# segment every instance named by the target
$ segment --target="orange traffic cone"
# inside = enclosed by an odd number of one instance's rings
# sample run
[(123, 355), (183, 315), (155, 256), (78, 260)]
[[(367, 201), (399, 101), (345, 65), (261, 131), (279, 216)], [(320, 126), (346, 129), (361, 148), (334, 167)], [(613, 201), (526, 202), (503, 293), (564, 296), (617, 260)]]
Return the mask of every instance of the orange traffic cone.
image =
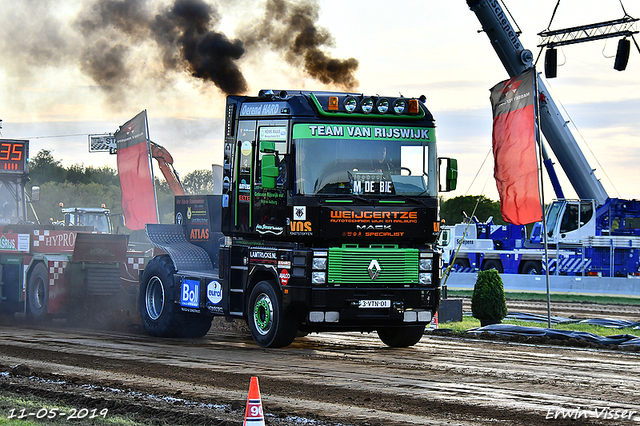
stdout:
[(247, 402), (243, 426), (265, 426), (261, 399), (257, 377), (251, 377), (250, 385)]
[(438, 329), (438, 312), (436, 312), (434, 316), (430, 325), (430, 328), (437, 329)]

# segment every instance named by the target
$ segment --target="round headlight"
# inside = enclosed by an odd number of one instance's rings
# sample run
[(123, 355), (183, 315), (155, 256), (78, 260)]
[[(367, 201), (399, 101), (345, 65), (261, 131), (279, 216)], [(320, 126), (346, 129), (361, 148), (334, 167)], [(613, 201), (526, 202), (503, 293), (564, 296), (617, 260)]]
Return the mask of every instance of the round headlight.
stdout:
[(384, 98), (382, 98), (377, 101), (376, 106), (377, 111), (381, 114), (385, 114), (388, 110), (390, 105), (388, 100)]
[(406, 107), (406, 101), (403, 99), (397, 99), (393, 104), (393, 109), (396, 115), (397, 114), (401, 114), (405, 111)]
[(350, 96), (345, 99), (344, 103), (344, 107), (345, 109), (348, 113), (352, 113), (357, 107), (357, 101), (354, 97)]
[(361, 108), (363, 113), (367, 114), (371, 112), (373, 110), (374, 104), (373, 100), (370, 98), (366, 98), (362, 101)]

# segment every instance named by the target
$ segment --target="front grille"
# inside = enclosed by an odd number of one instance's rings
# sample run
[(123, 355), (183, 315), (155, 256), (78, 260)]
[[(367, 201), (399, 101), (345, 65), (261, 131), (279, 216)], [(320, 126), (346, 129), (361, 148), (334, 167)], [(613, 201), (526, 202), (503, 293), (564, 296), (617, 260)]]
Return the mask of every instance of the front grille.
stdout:
[[(335, 285), (374, 287), (402, 287), (408, 284), (418, 285), (418, 267), (419, 251), (415, 249), (375, 248), (331, 248), (328, 254), (328, 283)], [(369, 273), (369, 268), (373, 265), (375, 270), (379, 266), (378, 276), (372, 279)]]

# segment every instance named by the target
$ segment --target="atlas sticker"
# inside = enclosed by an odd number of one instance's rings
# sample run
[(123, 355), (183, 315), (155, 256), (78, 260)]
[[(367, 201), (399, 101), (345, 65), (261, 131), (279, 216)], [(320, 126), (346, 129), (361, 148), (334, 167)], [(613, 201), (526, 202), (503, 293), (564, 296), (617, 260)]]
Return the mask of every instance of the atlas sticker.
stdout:
[(216, 281), (211, 281), (207, 287), (207, 299), (213, 304), (218, 304), (222, 299), (222, 287), (220, 283)]

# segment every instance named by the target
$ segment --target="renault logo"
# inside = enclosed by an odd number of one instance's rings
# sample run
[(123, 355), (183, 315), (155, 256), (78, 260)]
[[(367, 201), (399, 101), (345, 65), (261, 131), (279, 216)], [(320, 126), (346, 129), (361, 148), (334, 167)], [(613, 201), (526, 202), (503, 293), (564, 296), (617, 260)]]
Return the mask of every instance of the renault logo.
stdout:
[(381, 270), (381, 268), (377, 260), (373, 259), (370, 263), (368, 268), (368, 272), (371, 279), (372, 280), (376, 280), (378, 277)]

